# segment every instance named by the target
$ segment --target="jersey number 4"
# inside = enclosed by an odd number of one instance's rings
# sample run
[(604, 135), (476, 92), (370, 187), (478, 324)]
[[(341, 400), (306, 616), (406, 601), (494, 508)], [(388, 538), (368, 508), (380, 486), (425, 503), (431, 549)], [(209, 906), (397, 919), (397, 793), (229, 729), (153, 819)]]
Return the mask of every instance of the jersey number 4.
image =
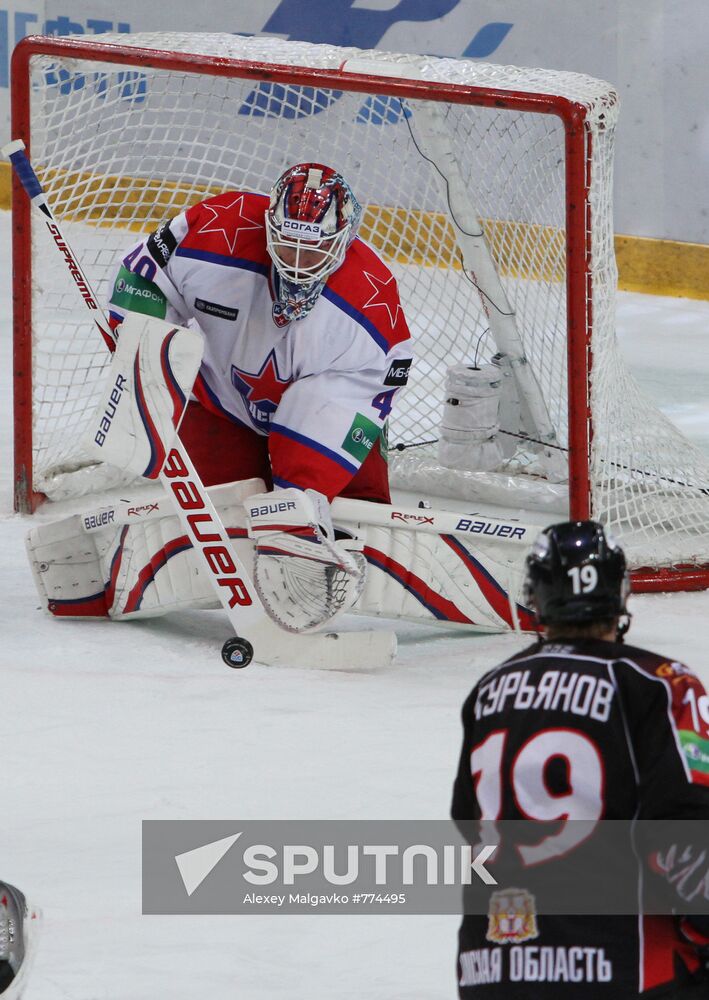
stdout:
[(392, 402), (396, 389), (392, 389), (379, 394), (372, 399), (372, 407), (379, 411), (379, 419), (383, 421), (388, 417), (392, 410), (393, 406)]
[[(565, 821), (560, 830), (533, 846), (519, 846), (518, 851), (526, 865), (533, 865), (566, 854), (588, 838), (604, 811), (605, 770), (599, 750), (594, 741), (580, 731), (563, 728), (541, 730), (525, 742), (518, 751), (505, 774), (503, 762), (508, 730), (495, 731), (472, 750), (471, 769), (482, 819), (492, 821), (500, 819), (504, 790), (509, 787), (521, 816), (538, 821)], [(559, 794), (551, 791), (547, 782), (547, 769), (553, 760), (560, 760), (565, 767), (567, 793)], [(583, 820), (587, 822), (569, 825), (568, 820)]]

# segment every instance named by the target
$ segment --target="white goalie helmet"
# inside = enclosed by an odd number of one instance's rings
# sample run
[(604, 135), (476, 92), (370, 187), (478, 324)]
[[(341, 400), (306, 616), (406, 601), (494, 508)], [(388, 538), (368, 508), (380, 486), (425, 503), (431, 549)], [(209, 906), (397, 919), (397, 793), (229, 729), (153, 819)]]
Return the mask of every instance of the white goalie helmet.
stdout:
[(343, 262), (348, 248), (355, 238), (361, 215), (361, 207), (348, 184), (335, 169), (316, 163), (303, 163), (291, 167), (279, 178), (271, 192), (270, 203), (265, 216), (268, 251), (280, 278), (279, 301), (274, 309), (275, 316), (282, 315), (286, 321), (302, 318), (312, 308), (327, 279)]

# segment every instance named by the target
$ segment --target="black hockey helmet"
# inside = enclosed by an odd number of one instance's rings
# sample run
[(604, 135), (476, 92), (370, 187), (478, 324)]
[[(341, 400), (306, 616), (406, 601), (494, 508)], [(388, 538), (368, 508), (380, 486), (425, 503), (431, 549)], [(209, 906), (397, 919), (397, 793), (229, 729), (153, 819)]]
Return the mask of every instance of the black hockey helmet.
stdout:
[(606, 619), (610, 620), (627, 615), (626, 602), (629, 591), (629, 581), (624, 553), (614, 540), (605, 534), (602, 524), (592, 521), (574, 521), (555, 524), (545, 529), (537, 539), (526, 561), (526, 576), (524, 588), (525, 603), (534, 608), (540, 624), (583, 624)]

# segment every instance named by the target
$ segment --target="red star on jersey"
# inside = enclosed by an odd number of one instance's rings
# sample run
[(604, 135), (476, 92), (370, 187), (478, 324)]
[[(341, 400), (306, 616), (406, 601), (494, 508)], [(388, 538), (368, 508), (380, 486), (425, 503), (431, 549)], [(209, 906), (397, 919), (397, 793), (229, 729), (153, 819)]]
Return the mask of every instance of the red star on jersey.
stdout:
[(258, 229), (262, 226), (261, 222), (249, 218), (243, 214), (243, 203), (245, 195), (241, 194), (235, 197), (230, 203), (217, 206), (206, 204), (202, 207), (214, 216), (196, 234), (221, 233), (231, 254), (234, 253), (239, 232)]
[[(378, 307), (386, 308), (392, 329), (396, 324), (401, 308), (396, 291), (394, 275), (392, 275), (386, 280), (381, 279), (365, 271), (364, 274), (374, 290), (373, 294), (364, 305), (363, 309)], [(395, 296), (395, 305), (391, 301), (392, 295)], [(390, 284), (394, 286), (389, 288)]]
[(244, 371), (232, 365), (231, 374), (233, 386), (260, 410), (272, 414), (276, 409), (287, 386), (291, 383), (292, 379), (281, 379), (278, 370), (274, 349), (269, 354), (257, 374)]

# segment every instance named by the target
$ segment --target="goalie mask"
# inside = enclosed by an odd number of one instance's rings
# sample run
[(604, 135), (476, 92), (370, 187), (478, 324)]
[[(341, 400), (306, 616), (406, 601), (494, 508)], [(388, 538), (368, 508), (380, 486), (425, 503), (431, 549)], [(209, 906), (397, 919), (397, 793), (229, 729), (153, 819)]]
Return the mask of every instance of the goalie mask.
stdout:
[[(624, 553), (611, 536), (606, 536), (601, 525), (593, 521), (577, 521), (553, 525), (544, 530), (535, 543), (526, 561), (526, 578), (524, 588), (525, 603), (533, 607), (541, 624), (584, 624), (627, 616), (626, 601), (630, 589)], [(628, 629), (626, 624), (619, 630), (620, 636)]]
[(322, 164), (306, 163), (291, 167), (277, 181), (271, 193), (269, 207), (265, 216), (268, 251), (277, 272), (277, 300), (273, 310), (276, 321), (283, 324), (302, 318), (312, 309), (328, 278), (343, 262), (347, 249), (355, 238), (361, 215), (361, 208), (349, 186), (338, 172)]

